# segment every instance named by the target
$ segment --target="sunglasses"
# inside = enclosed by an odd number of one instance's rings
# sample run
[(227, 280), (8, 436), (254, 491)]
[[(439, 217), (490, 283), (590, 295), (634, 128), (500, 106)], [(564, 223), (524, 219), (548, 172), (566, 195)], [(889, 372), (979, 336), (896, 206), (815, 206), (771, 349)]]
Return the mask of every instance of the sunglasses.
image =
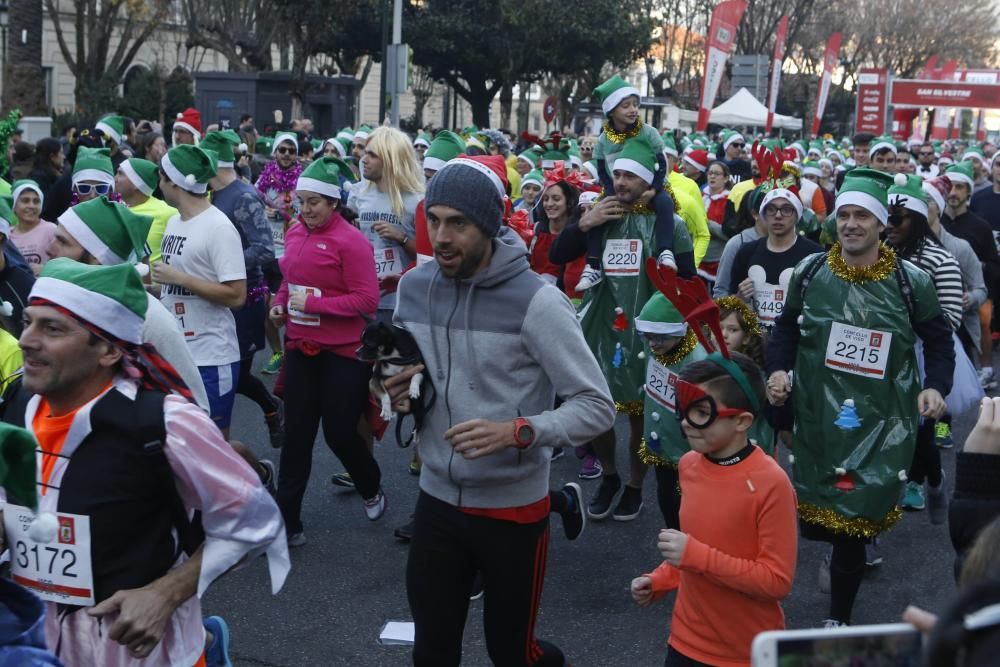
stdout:
[(280, 147), (276, 149), (276, 153), (282, 155), (293, 155), (297, 152), (295, 149), (287, 147)]
[(680, 380), (676, 383), (677, 414), (678, 421), (685, 421), (692, 427), (699, 430), (706, 429), (719, 419), (733, 417), (747, 412), (747, 410), (732, 408), (721, 405), (710, 395), (705, 392), (702, 388), (695, 384)]
[(81, 195), (88, 195), (95, 191), (97, 195), (105, 195), (109, 193), (111, 189), (110, 184), (87, 184), (81, 183), (73, 186), (75, 192)]
[(730, 144), (730, 147), (734, 147), (742, 150), (745, 146), (747, 144), (743, 143), (735, 143), (735, 142)]

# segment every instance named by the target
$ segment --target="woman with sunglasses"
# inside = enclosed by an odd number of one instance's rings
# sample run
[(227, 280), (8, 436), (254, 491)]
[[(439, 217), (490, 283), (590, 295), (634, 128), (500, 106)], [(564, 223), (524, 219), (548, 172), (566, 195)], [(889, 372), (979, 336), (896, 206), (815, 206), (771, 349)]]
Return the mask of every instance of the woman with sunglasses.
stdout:
[(29, 267), (36, 276), (49, 259), (48, 248), (54, 238), (57, 226), (51, 222), (43, 220), (40, 216), (44, 199), (43, 193), (38, 184), (30, 180), (15, 181), (12, 194), (14, 203), (13, 212), (18, 224), (11, 230), (11, 240), (28, 263)]

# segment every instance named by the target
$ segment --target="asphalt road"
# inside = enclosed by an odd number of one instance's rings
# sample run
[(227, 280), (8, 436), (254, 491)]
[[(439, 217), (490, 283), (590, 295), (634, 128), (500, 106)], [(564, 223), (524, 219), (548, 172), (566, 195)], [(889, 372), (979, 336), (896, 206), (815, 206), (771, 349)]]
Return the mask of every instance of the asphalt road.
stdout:
[[(407, 473), (410, 451), (398, 448), (391, 435), (376, 450), (388, 499), (388, 511), (378, 523), (366, 520), (359, 496), (331, 487), (328, 477), (343, 468), (319, 438), (314, 454), (314, 467), (302, 514), (309, 544), (292, 552), (293, 569), (281, 593), (272, 597), (265, 565), (260, 561), (215, 583), (204, 598), (205, 613), (225, 616), (231, 629), (231, 655), (236, 666), (390, 666), (410, 664), (409, 647), (381, 646), (376, 640), (386, 620), (410, 620), (404, 581), (407, 547), (393, 539), (392, 530), (407, 521), (417, 494), (417, 479)], [(566, 541), (559, 518), (554, 516), (548, 568), (537, 631), (539, 637), (557, 643), (576, 667), (601, 667), (662, 665), (673, 596), (648, 609), (638, 609), (627, 594), (630, 580), (660, 563), (654, 542), (661, 522), (655, 502), (655, 480), (649, 474), (644, 489), (645, 506), (639, 518), (631, 522), (590, 522), (578, 541)], [(885, 564), (869, 572), (859, 594), (853, 617), (854, 624), (896, 622), (908, 603), (938, 611), (956, 591), (952, 573), (953, 554), (946, 526), (931, 526), (926, 511), (909, 514), (881, 540)], [(816, 627), (827, 617), (828, 597), (817, 589), (817, 567), (826, 547), (801, 540), (794, 589), (784, 604), (788, 628)], [(258, 455), (278, 458), (270, 447), (259, 408), (243, 397), (238, 397), (232, 435), (250, 445)], [(482, 630), (482, 601), (471, 603), (466, 632), (463, 665), (489, 666)], [(580, 463), (571, 453), (552, 464), (552, 488), (576, 479)], [(974, 422), (973, 415), (963, 415), (954, 425), (956, 443), (961, 443)], [(626, 421), (618, 419), (619, 461), (625, 461)], [(949, 489), (953, 480), (954, 451), (942, 451)], [(599, 481), (582, 482), (586, 495), (595, 492)]]

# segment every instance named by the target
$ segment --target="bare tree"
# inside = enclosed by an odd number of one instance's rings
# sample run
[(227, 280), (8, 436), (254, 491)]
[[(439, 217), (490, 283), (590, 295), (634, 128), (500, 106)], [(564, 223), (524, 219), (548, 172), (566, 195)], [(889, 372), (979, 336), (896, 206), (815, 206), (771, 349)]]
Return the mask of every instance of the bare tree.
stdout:
[(243, 72), (266, 71), (272, 68), (271, 48), (282, 25), (277, 19), (278, 9), (272, 0), (182, 0), (185, 19), (188, 27), (187, 48), (200, 47), (217, 51), (227, 59), (231, 71)]
[(8, 111), (17, 107), (26, 115), (38, 115), (47, 113), (44, 95), (42, 64), (42, 38), (43, 8), (41, 0), (10, 0), (9, 9), (10, 22), (8, 28), (10, 36), (4, 61), (4, 87), (2, 96), (4, 109)]
[(416, 66), (411, 67), (411, 74), (410, 91), (414, 98), (414, 117), (417, 127), (424, 128), (424, 121), (423, 116), (426, 105), (435, 93), (436, 83), (427, 68)]

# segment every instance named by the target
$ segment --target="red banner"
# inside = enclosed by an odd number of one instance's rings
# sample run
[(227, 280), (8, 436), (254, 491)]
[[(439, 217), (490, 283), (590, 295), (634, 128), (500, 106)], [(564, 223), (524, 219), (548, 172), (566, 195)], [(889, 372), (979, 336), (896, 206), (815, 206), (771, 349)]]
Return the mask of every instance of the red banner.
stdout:
[(975, 83), (960, 81), (927, 81), (898, 79), (893, 81), (890, 103), (895, 106), (941, 107), (986, 109), (1000, 108), (1000, 85)]
[(747, 0), (727, 0), (718, 5), (712, 12), (707, 43), (704, 75), (699, 107), (697, 130), (703, 133), (707, 128), (710, 114), (725, 70), (725, 66), (735, 42), (736, 30), (747, 7)]
[(870, 133), (877, 136), (884, 134), (888, 93), (887, 87), (888, 73), (886, 69), (866, 68), (859, 71), (856, 112), (855, 133)]
[(789, 16), (783, 16), (778, 24), (772, 61), (772, 66), (770, 86), (768, 101), (768, 111), (765, 130), (765, 134), (770, 134), (773, 124), (773, 120), (776, 108), (776, 103), (780, 86), (781, 70), (784, 57), (785, 45), (788, 30)]
[(813, 137), (818, 136), (822, 118), (825, 108), (831, 84), (833, 71), (836, 66), (843, 33), (837, 32), (832, 34), (828, 40), (824, 56), (824, 68), (818, 91), (811, 133)]

